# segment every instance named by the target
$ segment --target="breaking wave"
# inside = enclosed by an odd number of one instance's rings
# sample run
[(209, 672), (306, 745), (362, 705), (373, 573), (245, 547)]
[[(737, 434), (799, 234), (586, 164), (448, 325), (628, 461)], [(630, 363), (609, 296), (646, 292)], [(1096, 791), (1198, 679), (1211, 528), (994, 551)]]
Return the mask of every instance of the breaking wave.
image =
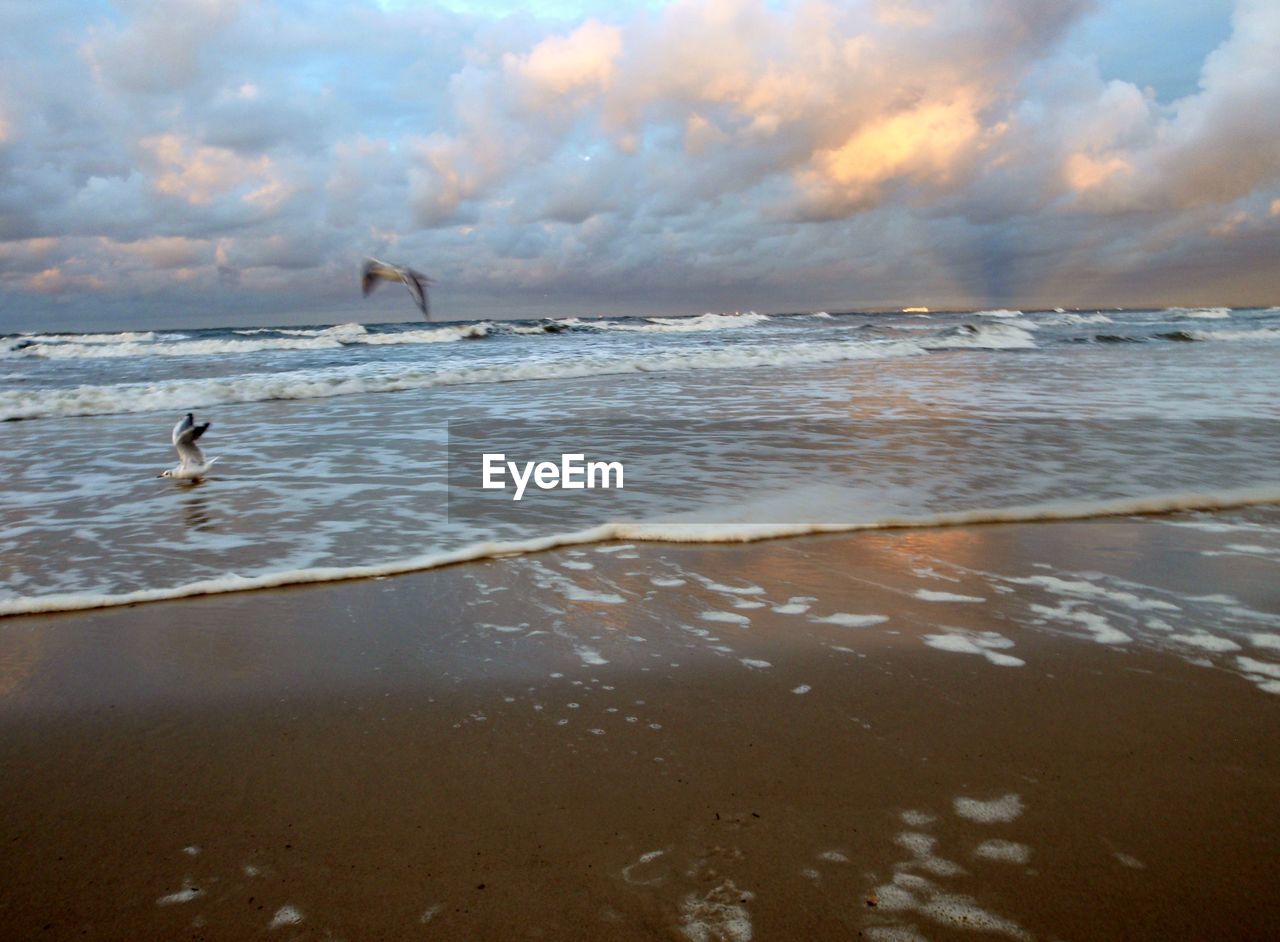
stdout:
[[(320, 329), (265, 328), (250, 330), (236, 330), (231, 333), (256, 339), (191, 339), (182, 334), (57, 335), (24, 338), (9, 347), (9, 354), (50, 359), (111, 358), (130, 358), (144, 356), (200, 356), (253, 353), (271, 350), (310, 350), (333, 349), (356, 345), (391, 345), (448, 342), (486, 337), (495, 329), (491, 321), (470, 324), (374, 333), (356, 322)], [(262, 336), (271, 333), (284, 336)]]
[(891, 516), (859, 523), (729, 524), (680, 524), (608, 523), (585, 530), (508, 542), (486, 541), (453, 550), (432, 553), (401, 560), (374, 564), (293, 569), (254, 576), (227, 575), (163, 588), (152, 588), (117, 594), (73, 593), (0, 599), (0, 617), (28, 614), (92, 609), (303, 584), (334, 582), (422, 571), (480, 559), (532, 553), (560, 547), (621, 540), (666, 543), (743, 543), (794, 536), (888, 529), (931, 528), (997, 523), (1074, 520), (1114, 516), (1163, 514), (1191, 511), (1220, 510), (1280, 503), (1280, 486), (1222, 491), (1218, 493), (1183, 493), (1093, 501), (1062, 502), (917, 515)]
[(577, 321), (579, 325), (598, 330), (611, 330), (637, 332), (680, 333), (743, 328), (770, 320), (768, 315), (750, 312), (731, 314), (718, 314), (710, 313), (689, 317), (657, 318), (646, 318), (646, 323), (632, 324), (615, 321)]
[(1196, 319), (1215, 320), (1228, 319), (1231, 315), (1231, 309), (1223, 307), (1213, 308), (1170, 308), (1165, 311), (1175, 319)]
[(1063, 312), (1058, 312), (1053, 315), (1044, 317), (1039, 323), (1046, 326), (1069, 326), (1093, 324), (1107, 324), (1114, 323), (1113, 319), (1107, 315), (1101, 313), (1083, 314)]
[(633, 373), (811, 365), (868, 359), (880, 359), (924, 354), (922, 347), (905, 341), (812, 343), (744, 349), (716, 349), (676, 353), (658, 353), (629, 357), (587, 357), (551, 362), (526, 361), (482, 366), (430, 369), (414, 365), (392, 373), (383, 364), (375, 364), (319, 370), (242, 374), (228, 377), (186, 378), (153, 382), (53, 388), (32, 391), (0, 390), (0, 421), (171, 410), (178, 401), (186, 408), (260, 401), (323, 398), (444, 386), (574, 378)]
[(1159, 334), (1162, 339), (1185, 342), (1275, 340), (1280, 339), (1280, 328), (1271, 328), (1265, 327), (1240, 330), (1208, 330), (1186, 329)]
[(927, 349), (971, 348), (980, 349), (1036, 349), (1037, 345), (1032, 335), (1022, 326), (1008, 321), (979, 324), (962, 324), (938, 337), (922, 339), (917, 342)]

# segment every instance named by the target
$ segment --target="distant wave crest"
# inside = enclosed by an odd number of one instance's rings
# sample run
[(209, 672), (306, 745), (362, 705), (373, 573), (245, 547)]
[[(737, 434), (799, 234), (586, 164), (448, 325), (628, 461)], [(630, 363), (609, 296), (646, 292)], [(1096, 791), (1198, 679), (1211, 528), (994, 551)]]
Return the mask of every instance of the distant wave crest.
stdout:
[(0, 391), (0, 420), (130, 413), (170, 410), (180, 400), (186, 408), (257, 401), (322, 398), (443, 386), (573, 378), (631, 373), (812, 365), (867, 359), (881, 359), (921, 354), (926, 351), (912, 342), (813, 342), (780, 347), (728, 348), (622, 357), (582, 357), (571, 360), (537, 361), (431, 369), (415, 365), (392, 372), (378, 364), (317, 370), (242, 374), (228, 377), (186, 378), (156, 382)]
[(198, 356), (243, 354), (274, 350), (309, 350), (332, 349), (355, 345), (392, 345), (448, 342), (485, 337), (495, 329), (490, 321), (469, 324), (384, 332), (371, 332), (361, 324), (351, 323), (316, 329), (264, 328), (231, 331), (237, 335), (251, 339), (191, 339), (186, 334), (156, 333), (101, 335), (42, 335), (24, 338), (10, 344), (9, 354), (48, 359), (127, 358), (146, 356)]
[(974, 348), (979, 349), (1036, 349), (1037, 345), (1033, 336), (1025, 327), (1008, 321), (991, 323), (963, 324), (939, 336), (920, 340), (920, 345), (930, 349)]

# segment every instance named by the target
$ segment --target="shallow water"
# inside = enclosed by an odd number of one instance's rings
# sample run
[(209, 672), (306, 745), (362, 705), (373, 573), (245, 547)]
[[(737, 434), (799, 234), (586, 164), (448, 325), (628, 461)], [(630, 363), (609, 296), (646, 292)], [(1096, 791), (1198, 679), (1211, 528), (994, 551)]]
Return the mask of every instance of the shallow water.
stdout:
[[(834, 525), (929, 524), (963, 512), (970, 520), (1075, 516), (1163, 507), (1209, 508), (1280, 499), (1279, 310), (1178, 310), (1125, 312), (994, 312), (928, 315), (707, 315), (700, 318), (195, 330), (104, 335), (30, 335), (0, 338), (0, 417), (25, 420), (0, 423), (0, 613), (78, 607), (144, 593), (151, 597), (275, 583), (417, 568), (456, 558), (542, 545), (547, 541), (607, 539), (627, 532), (604, 524), (642, 524), (638, 535), (716, 540)], [(627, 462), (629, 476), (624, 490), (534, 493), (519, 504), (458, 481), (458, 463), (481, 451), (511, 451), (526, 459), (556, 458), (565, 449)], [(201, 444), (221, 461), (203, 484), (184, 487), (154, 476), (174, 462), (168, 428), (188, 408), (214, 425)]]

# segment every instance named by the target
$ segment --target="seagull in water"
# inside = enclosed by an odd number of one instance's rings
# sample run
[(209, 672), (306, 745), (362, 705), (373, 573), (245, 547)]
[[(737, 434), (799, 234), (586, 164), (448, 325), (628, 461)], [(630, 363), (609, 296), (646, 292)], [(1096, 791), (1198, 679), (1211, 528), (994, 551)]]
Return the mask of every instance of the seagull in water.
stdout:
[(195, 424), (193, 413), (187, 413), (185, 417), (174, 426), (172, 433), (172, 442), (180, 458), (180, 464), (175, 468), (163, 471), (158, 477), (180, 480), (199, 481), (219, 458), (206, 459), (196, 442), (211, 425), (207, 422), (199, 425)]
[(405, 285), (414, 301), (426, 318), (430, 320), (430, 312), (427, 286), (434, 283), (432, 279), (410, 268), (392, 265), (372, 258), (367, 258), (363, 268), (362, 287), (364, 296), (368, 296), (381, 280), (399, 281)]

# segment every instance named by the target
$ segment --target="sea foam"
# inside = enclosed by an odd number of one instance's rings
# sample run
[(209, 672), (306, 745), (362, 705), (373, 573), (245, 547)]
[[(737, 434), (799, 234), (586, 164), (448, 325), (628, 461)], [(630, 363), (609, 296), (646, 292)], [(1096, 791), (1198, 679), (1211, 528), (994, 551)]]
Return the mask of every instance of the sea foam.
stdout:
[(890, 516), (871, 521), (843, 524), (675, 524), (609, 523), (583, 530), (514, 541), (485, 541), (456, 549), (374, 564), (302, 568), (247, 576), (232, 574), (165, 587), (156, 587), (121, 593), (64, 593), (0, 599), (0, 617), (36, 613), (83, 610), (208, 595), (385, 576), (426, 570), (474, 560), (539, 552), (559, 547), (618, 541), (682, 543), (740, 543), (811, 534), (1036, 521), (1086, 519), (1122, 515), (1155, 514), (1194, 510), (1219, 510), (1280, 503), (1280, 487), (1227, 490), (1215, 494), (1185, 493), (1095, 501), (1062, 502), (931, 514)]
[(182, 401), (187, 408), (260, 401), (324, 398), (435, 387), (642, 373), (809, 365), (918, 355), (925, 352), (915, 344), (900, 341), (807, 343), (765, 348), (697, 350), (623, 357), (583, 357), (577, 359), (431, 368), (415, 364), (393, 368), (380, 364), (308, 370), (240, 374), (230, 377), (184, 378), (152, 382), (0, 391), (0, 421), (65, 416), (80, 416), (172, 410), (173, 401)]

